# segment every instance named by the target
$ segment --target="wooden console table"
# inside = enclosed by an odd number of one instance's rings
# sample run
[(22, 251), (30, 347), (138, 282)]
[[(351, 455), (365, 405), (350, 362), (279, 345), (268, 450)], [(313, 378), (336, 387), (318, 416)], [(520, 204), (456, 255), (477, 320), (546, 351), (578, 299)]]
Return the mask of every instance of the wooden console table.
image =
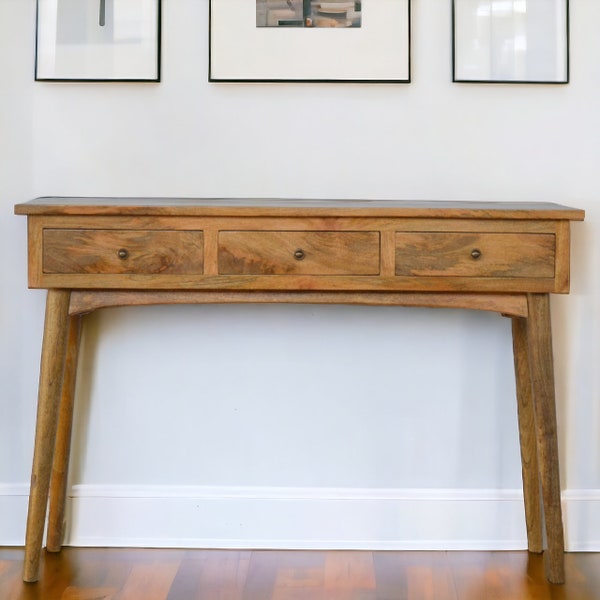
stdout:
[(583, 220), (584, 211), (548, 203), (501, 203), (167, 199), (43, 198), (15, 206), (15, 213), (28, 216), (29, 287), (48, 289), (39, 383), (38, 409), (27, 526), (23, 580), (36, 582), (49, 497), (47, 550), (58, 552), (61, 548), (81, 315), (103, 307), (148, 304), (289, 302), (465, 308), (492, 311), (512, 318), (512, 324), (525, 507), (529, 552), (543, 552), (543, 525), (547, 537), (546, 570), (550, 582), (564, 582), (564, 551), (558, 458), (549, 294), (569, 292), (570, 220)]

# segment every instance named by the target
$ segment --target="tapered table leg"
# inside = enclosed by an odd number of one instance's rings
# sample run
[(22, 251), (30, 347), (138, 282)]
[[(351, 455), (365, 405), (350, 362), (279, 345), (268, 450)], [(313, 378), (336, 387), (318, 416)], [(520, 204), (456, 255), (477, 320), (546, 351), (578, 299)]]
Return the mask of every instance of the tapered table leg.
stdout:
[(557, 430), (551, 327), (549, 298), (549, 294), (529, 294), (528, 301), (527, 333), (535, 424), (537, 449), (547, 542), (548, 548), (545, 556), (546, 574), (549, 581), (553, 583), (564, 583), (564, 536), (562, 519)]
[(538, 462), (537, 455), (535, 423), (527, 340), (527, 322), (525, 318), (513, 317), (512, 322), (513, 345), (516, 381), (518, 417), (523, 487), (528, 545), (529, 552), (539, 553), (543, 551), (542, 519)]
[(27, 523), (25, 555), (23, 574), (24, 581), (37, 581), (39, 574), (39, 567), (55, 441), (67, 342), (68, 314), (70, 292), (66, 290), (51, 290), (47, 293), (45, 320), (40, 370), (36, 430)]
[(50, 493), (46, 549), (51, 552), (60, 552), (63, 543), (66, 496), (72, 432), (74, 399), (81, 327), (81, 315), (69, 317), (66, 357), (59, 413), (54, 457), (50, 487)]

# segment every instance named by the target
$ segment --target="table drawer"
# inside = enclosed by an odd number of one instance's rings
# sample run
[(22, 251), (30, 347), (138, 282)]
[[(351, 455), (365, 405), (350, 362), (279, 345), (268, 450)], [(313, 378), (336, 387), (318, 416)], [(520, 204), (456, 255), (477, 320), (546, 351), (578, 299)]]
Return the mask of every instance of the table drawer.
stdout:
[(314, 231), (221, 231), (219, 235), (218, 252), (218, 261), (219, 275), (378, 275), (380, 271), (380, 233), (373, 231), (362, 232)]
[(555, 274), (555, 256), (556, 242), (554, 234), (457, 232), (453, 233), (441, 232), (397, 232), (395, 246), (395, 274), (399, 276), (444, 277), (535, 278), (553, 278)]
[(43, 272), (49, 274), (195, 274), (203, 272), (203, 231), (113, 230), (56, 229), (44, 229), (43, 234)]

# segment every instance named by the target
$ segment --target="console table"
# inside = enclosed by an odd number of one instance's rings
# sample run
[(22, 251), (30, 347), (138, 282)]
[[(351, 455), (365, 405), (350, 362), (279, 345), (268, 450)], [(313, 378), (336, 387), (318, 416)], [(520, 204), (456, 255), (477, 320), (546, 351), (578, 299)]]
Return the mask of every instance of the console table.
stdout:
[(47, 197), (16, 205), (15, 213), (28, 216), (29, 287), (48, 289), (40, 372), (37, 421), (27, 524), (24, 581), (37, 581), (49, 497), (47, 551), (61, 550), (78, 349), (82, 315), (109, 306), (194, 303), (325, 303), (465, 308), (497, 312), (512, 319), (512, 326), (525, 509), (529, 552), (543, 552), (543, 528), (547, 538), (546, 573), (550, 582), (564, 582), (564, 559), (549, 294), (569, 292), (570, 221), (585, 218), (582, 210), (546, 203), (269, 200), (89, 198)]

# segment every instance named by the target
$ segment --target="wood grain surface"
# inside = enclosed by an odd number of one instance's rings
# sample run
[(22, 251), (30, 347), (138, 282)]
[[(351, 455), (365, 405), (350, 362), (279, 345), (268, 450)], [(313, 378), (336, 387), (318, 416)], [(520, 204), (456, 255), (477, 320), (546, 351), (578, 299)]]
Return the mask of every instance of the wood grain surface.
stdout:
[(203, 273), (203, 233), (199, 231), (185, 231), (111, 230), (45, 229), (43, 236), (43, 273), (72, 273), (117, 274), (129, 273), (148, 274), (168, 273), (172, 274)]
[[(548, 294), (569, 292), (569, 220), (583, 220), (584, 211), (547, 203), (507, 203), (368, 201), (73, 198), (43, 198), (15, 206), (15, 213), (28, 215), (28, 252), (29, 286), (48, 289), (36, 435), (23, 576), (26, 582), (37, 580), (51, 469), (54, 465), (48, 548), (60, 550), (77, 348), (76, 316), (105, 306), (200, 302), (312, 302), (469, 308), (494, 311), (514, 317), (515, 350), (526, 509), (530, 550), (541, 549), (541, 521), (536, 513), (538, 469), (548, 549), (545, 553), (548, 580), (557, 583), (564, 581), (563, 542), (549, 302)], [(161, 586), (146, 587), (154, 571), (139, 567), (140, 574), (126, 583), (139, 596), (153, 598)], [(350, 572), (329, 562), (337, 581), (347, 580)], [(368, 572), (362, 562), (352, 567), (352, 574)], [(65, 379), (61, 402), (63, 371)]]
[(548, 219), (545, 210), (538, 211), (538, 219), (458, 218), (451, 208), (446, 218), (353, 216), (337, 216), (324, 210), (303, 217), (288, 210), (285, 216), (213, 216), (209, 207), (206, 214), (132, 215), (34, 214), (29, 217), (29, 285), (34, 288), (196, 290), (311, 290), (516, 293), (539, 292), (566, 293), (569, 288), (569, 221)]
[(317, 215), (322, 212), (338, 216), (369, 216), (418, 217), (434, 218), (439, 216), (444, 217), (497, 219), (501, 218), (516, 219), (551, 219), (584, 220), (584, 210), (547, 202), (507, 202), (352, 199), (348, 200), (253, 198), (152, 198), (148, 197), (132, 198), (96, 197), (41, 197), (15, 206), (15, 214), (30, 215), (40, 214), (51, 215), (177, 215), (275, 216), (291, 215), (300, 216)]
[(523, 552), (410, 552), (330, 551), (171, 550), (66, 548), (59, 554), (44, 553), (42, 557), (42, 578), (38, 584), (23, 584), (20, 579), (23, 550), (0, 548), (0, 597), (4, 600), (596, 600), (600, 599), (600, 553), (566, 554), (566, 584), (554, 586), (545, 580), (542, 556)]
[(284, 231), (222, 231), (219, 235), (218, 257), (220, 274), (229, 275), (378, 275), (380, 271), (380, 237), (378, 232)]
[(555, 236), (550, 234), (454, 232), (456, 233), (432, 232), (412, 233), (400, 232), (396, 234), (396, 275), (442, 277), (454, 276), (473, 277), (506, 277), (553, 278), (555, 271), (554, 259), (555, 253)]

